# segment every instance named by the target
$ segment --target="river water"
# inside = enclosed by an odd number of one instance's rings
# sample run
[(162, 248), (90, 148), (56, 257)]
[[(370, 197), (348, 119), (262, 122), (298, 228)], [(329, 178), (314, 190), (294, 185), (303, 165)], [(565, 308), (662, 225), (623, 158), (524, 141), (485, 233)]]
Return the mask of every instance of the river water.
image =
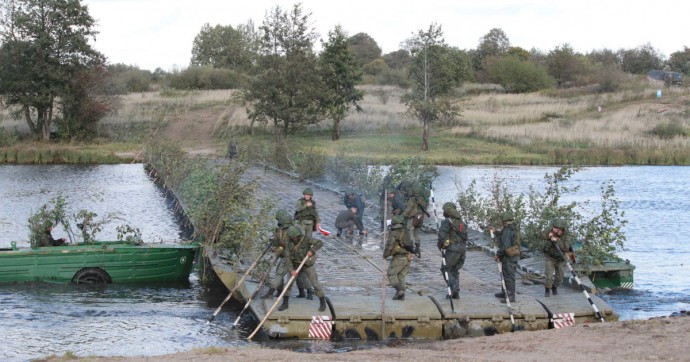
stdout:
[[(168, 285), (87, 287), (71, 285), (29, 284), (0, 285), (0, 328), (3, 338), (0, 348), (0, 361), (22, 361), (70, 351), (80, 356), (95, 355), (157, 355), (189, 350), (196, 347), (246, 345), (244, 337), (254, 328), (250, 320), (235, 329), (230, 328), (241, 306), (231, 304), (209, 325), (206, 321), (225, 297), (223, 289), (201, 286), (197, 273), (193, 273), (188, 283)], [(690, 255), (690, 245), (683, 237), (690, 234), (690, 198), (686, 193), (690, 172), (688, 167), (594, 167), (584, 169), (574, 175), (570, 183), (581, 188), (572, 198), (579, 200), (599, 200), (600, 184), (610, 178), (616, 182), (617, 196), (628, 220), (626, 249), (619, 254), (635, 263), (635, 290), (617, 291), (601, 296), (625, 319), (642, 319), (690, 308), (690, 274), (686, 260)], [(162, 190), (152, 183), (140, 164), (83, 166), (43, 165), (0, 165), (0, 247), (8, 247), (11, 241), (18, 241), (18, 246), (28, 246), (28, 216), (60, 192), (67, 200), (70, 213), (85, 208), (102, 216), (112, 211), (122, 219), (115, 224), (127, 223), (140, 229), (146, 241), (175, 242), (185, 239), (185, 231), (179, 224)], [(457, 194), (456, 179), (467, 185), (472, 179), (491, 180), (495, 176), (506, 178), (514, 191), (525, 192), (531, 185), (542, 187), (544, 174), (553, 172), (557, 168), (527, 167), (439, 167), (441, 174), (434, 185), (437, 204), (455, 199)], [(307, 350), (334, 350), (332, 345), (313, 343), (286, 347)], [(116, 239), (115, 225), (100, 233), (100, 239)], [(57, 226), (54, 236), (64, 236)]]

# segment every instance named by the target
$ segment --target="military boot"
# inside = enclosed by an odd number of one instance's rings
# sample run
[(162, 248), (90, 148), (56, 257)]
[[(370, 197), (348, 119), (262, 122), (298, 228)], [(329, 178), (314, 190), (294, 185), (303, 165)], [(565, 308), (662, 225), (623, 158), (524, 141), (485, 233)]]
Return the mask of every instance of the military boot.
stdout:
[(283, 311), (289, 308), (289, 296), (284, 296), (283, 299), (283, 301), (281, 305), (278, 309), (279, 311)]
[(402, 300), (401, 297), (402, 295), (404, 298), (404, 292), (400, 290), (397, 290), (395, 294), (392, 299), (393, 300)]
[(342, 233), (342, 229), (338, 228), (337, 231), (336, 237), (340, 237)]
[(550, 288), (546, 287), (545, 286), (545, 291), (544, 296), (546, 297), (550, 297)]
[[(509, 301), (512, 303), (516, 301), (515, 295), (513, 294), (514, 295), (509, 294)], [(504, 298), (499, 302), (503, 303), (507, 303), (506, 298)]]
[(307, 294), (306, 299), (309, 300), (313, 300), (314, 296), (314, 289), (312, 288), (307, 288)]
[(454, 299), (459, 299), (459, 293), (460, 292), (456, 291), (452, 293), (451, 298)]
[(298, 298), (305, 298), (306, 296), (305, 292), (305, 288), (298, 288), (299, 294), (295, 297)]
[(497, 298), (505, 298), (505, 293), (503, 292), (498, 292), (500, 293), (496, 293), (493, 295)]
[(326, 304), (325, 297), (320, 297), (319, 299), (320, 303), (319, 308), (318, 310), (322, 312), (325, 311), (326, 307)]
[(558, 295), (557, 287), (552, 287), (551, 290), (552, 290), (552, 294), (555, 296)]
[(259, 298), (264, 299), (273, 299), (273, 293), (275, 290), (275, 289), (271, 287)]

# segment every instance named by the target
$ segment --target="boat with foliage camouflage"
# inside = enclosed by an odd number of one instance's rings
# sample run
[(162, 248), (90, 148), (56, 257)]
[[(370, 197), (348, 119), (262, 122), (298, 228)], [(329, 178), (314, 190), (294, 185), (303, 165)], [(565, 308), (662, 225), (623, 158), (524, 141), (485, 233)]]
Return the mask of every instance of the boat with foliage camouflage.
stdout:
[(162, 244), (142, 244), (123, 241), (99, 241), (87, 243), (80, 243), (71, 245), (27, 248), (17, 248), (13, 241), (11, 248), (0, 249), (0, 283), (17, 282), (45, 282), (87, 284), (175, 282), (186, 281), (192, 269), (195, 254), (199, 248), (198, 243), (168, 245)]

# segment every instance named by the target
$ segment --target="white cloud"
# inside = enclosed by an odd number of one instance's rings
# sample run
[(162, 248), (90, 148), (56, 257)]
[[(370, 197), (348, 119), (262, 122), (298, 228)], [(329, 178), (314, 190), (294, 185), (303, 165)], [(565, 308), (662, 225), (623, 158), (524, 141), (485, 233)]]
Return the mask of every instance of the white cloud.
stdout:
[[(323, 39), (336, 24), (341, 24), (350, 35), (361, 32), (369, 34), (386, 53), (397, 50), (400, 43), (420, 29), (427, 28), (432, 21), (441, 24), (448, 44), (466, 49), (475, 48), (480, 38), (493, 28), (502, 28), (513, 44), (527, 49), (536, 48), (546, 52), (563, 43), (570, 43), (575, 50), (582, 52), (604, 48), (616, 49), (631, 48), (648, 43), (666, 55), (690, 45), (687, 35), (690, 29), (686, 16), (690, 11), (690, 3), (665, 0), (650, 2), (612, 0), (604, 1), (583, 0), (576, 2), (537, 0), (485, 0), (481, 2), (432, 0), (422, 1), (400, 1), (352, 0), (344, 2), (335, 2), (323, 0), (302, 0), (303, 10), (312, 14), (311, 19)], [(270, 0), (232, 1), (221, 0), (84, 0), (92, 16), (97, 19), (99, 35), (94, 47), (105, 54), (111, 63), (126, 63), (152, 70), (158, 67), (168, 70), (173, 66), (186, 67), (189, 62), (193, 40), (204, 23), (236, 26), (252, 19), (257, 26), (261, 24), (267, 11), (278, 5), (285, 9), (291, 8), (296, 1)]]

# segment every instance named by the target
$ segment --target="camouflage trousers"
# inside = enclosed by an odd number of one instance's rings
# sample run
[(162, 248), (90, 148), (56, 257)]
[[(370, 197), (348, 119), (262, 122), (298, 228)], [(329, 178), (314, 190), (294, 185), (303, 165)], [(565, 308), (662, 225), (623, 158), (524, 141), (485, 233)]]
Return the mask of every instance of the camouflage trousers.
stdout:
[(414, 244), (420, 244), (421, 241), (419, 233), (419, 228), (414, 227), (412, 218), (411, 218), (407, 220), (406, 225), (406, 229), (407, 229), (409, 233), (410, 239)]
[(405, 291), (406, 287), (406, 276), (408, 272), (410, 261), (408, 258), (407, 254), (395, 254), (391, 259), (391, 261), (387, 271), (387, 276), (390, 285), (398, 291)]
[(452, 293), (459, 292), (459, 271), (464, 264), (466, 256), (466, 250), (458, 251), (454, 251), (446, 250), (445, 255), (446, 269), (448, 273), (448, 282)]
[[(269, 277), (267, 284), (273, 288), (280, 291), (284, 288), (286, 274), (289, 280), (290, 274), (290, 270), (286, 261), (282, 257), (276, 259), (274, 263), (276, 265), (275, 269), (275, 273), (273, 278)], [(299, 289), (303, 289), (309, 286), (309, 282), (304, 278), (300, 278), (296, 278), (296, 283)]]
[[(297, 277), (298, 286), (301, 278), (303, 282), (309, 282), (313, 288), (315, 293), (319, 298), (323, 298), (325, 295), (321, 286), (318, 280), (318, 277), (316, 269), (314, 265), (310, 266), (304, 266), (300, 271)], [(292, 284), (288, 286), (288, 293), (291, 293)]]
[(509, 257), (503, 256), (501, 260), (503, 277), (505, 282), (506, 288), (508, 294), (514, 297), (516, 288), (515, 277), (517, 265), (518, 259), (519, 261), (519, 256)]
[(547, 255), (544, 255), (545, 267), (545, 288), (559, 287), (563, 280), (564, 274), (564, 270), (565, 262), (557, 260)]

